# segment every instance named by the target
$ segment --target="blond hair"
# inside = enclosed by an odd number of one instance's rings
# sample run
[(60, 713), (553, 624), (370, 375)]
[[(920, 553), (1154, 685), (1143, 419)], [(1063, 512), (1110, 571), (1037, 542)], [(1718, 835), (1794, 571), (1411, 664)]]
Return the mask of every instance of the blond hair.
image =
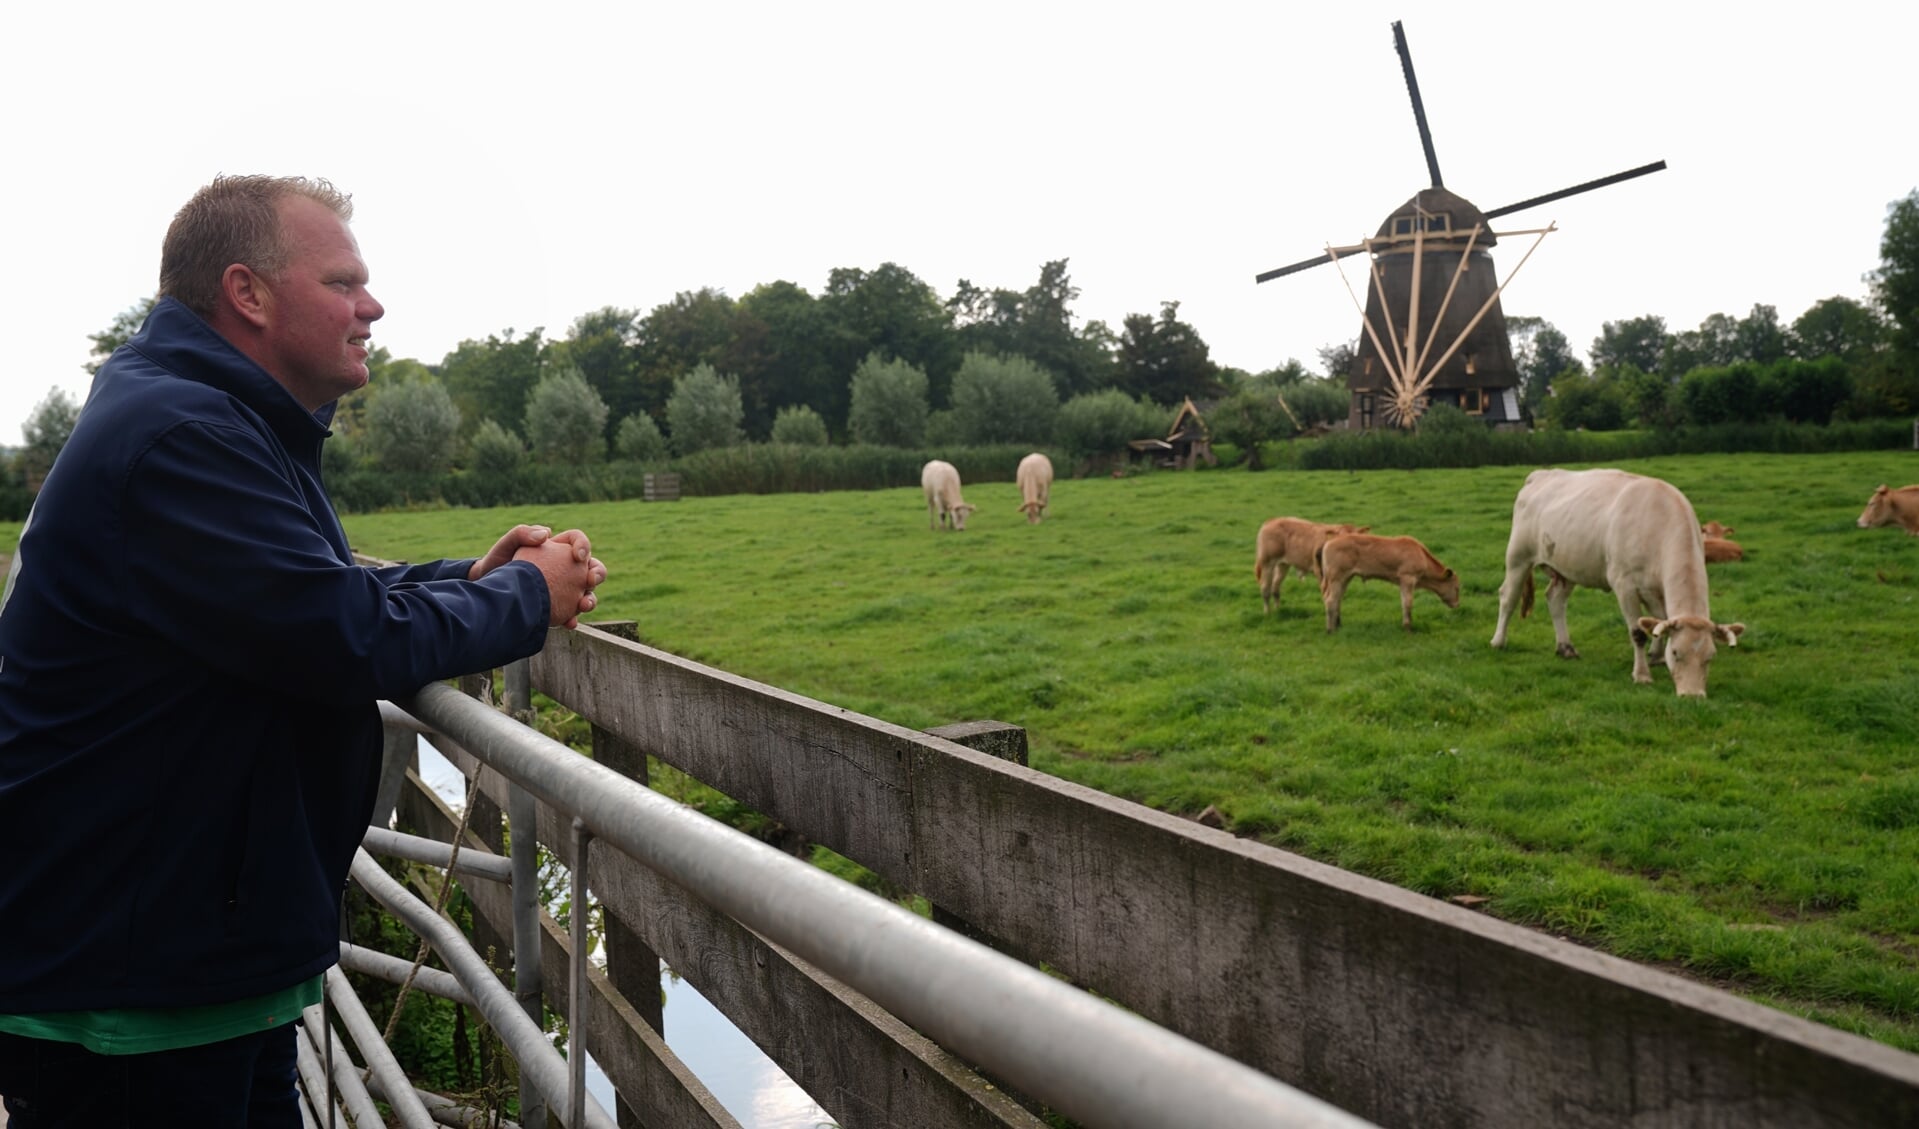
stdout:
[(304, 196), (330, 208), (344, 223), (352, 220), (352, 199), (325, 179), (255, 175), (219, 176), (197, 192), (176, 214), (163, 241), (159, 294), (174, 298), (204, 318), (214, 316), (227, 267), (238, 262), (269, 278), (278, 277), (290, 255), (282, 237), (278, 209), (281, 199), (291, 196)]

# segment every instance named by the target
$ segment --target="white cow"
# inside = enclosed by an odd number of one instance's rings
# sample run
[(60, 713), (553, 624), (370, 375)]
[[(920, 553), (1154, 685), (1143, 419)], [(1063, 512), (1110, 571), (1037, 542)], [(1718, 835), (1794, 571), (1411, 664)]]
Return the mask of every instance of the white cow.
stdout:
[(1024, 457), (1018, 465), (1016, 473), (1016, 480), (1022, 496), (1020, 510), (1026, 514), (1029, 524), (1040, 522), (1049, 501), (1050, 488), (1054, 477), (1054, 468), (1046, 455), (1035, 452)]
[(1566, 609), (1571, 588), (1578, 585), (1610, 589), (1615, 594), (1634, 646), (1633, 681), (1650, 683), (1649, 649), (1670, 667), (1679, 696), (1705, 697), (1708, 671), (1718, 643), (1734, 646), (1744, 624), (1715, 624), (1711, 619), (1701, 529), (1691, 504), (1680, 491), (1664, 481), (1613, 469), (1574, 471), (1543, 469), (1531, 473), (1516, 498), (1493, 647), (1504, 647), (1513, 611), (1530, 612), (1535, 566), (1549, 570), (1548, 602), (1560, 657), (1577, 658), (1567, 630)]
[(921, 482), (929, 510), (932, 529), (938, 531), (945, 523), (955, 530), (964, 531), (966, 515), (975, 511), (977, 507), (963, 502), (961, 495), (961, 482), (956, 468), (950, 463), (940, 460), (933, 460), (925, 464), (922, 471)]

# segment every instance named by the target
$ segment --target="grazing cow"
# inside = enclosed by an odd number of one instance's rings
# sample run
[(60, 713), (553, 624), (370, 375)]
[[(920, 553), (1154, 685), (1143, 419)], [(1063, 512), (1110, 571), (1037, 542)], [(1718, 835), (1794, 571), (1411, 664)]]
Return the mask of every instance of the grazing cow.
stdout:
[(1708, 539), (1725, 539), (1730, 537), (1735, 531), (1732, 527), (1728, 527), (1715, 520), (1704, 523), (1701, 527), (1702, 535)]
[(1909, 485), (1894, 489), (1882, 483), (1872, 495), (1865, 509), (1857, 520), (1857, 527), (1870, 528), (1898, 524), (1910, 535), (1919, 536), (1919, 485)]
[(1336, 631), (1340, 624), (1340, 609), (1347, 586), (1353, 578), (1386, 580), (1397, 584), (1400, 590), (1403, 629), (1412, 630), (1411, 609), (1415, 592), (1421, 588), (1434, 592), (1448, 608), (1458, 608), (1461, 587), (1456, 572), (1440, 563), (1419, 540), (1408, 536), (1388, 537), (1354, 533), (1330, 536), (1319, 549), (1316, 559), (1328, 633)]
[(966, 515), (975, 511), (977, 507), (963, 502), (959, 474), (953, 465), (940, 459), (926, 463), (922, 471), (922, 485), (929, 511), (931, 528), (936, 531), (949, 524), (952, 530), (964, 531)]
[(1256, 576), (1259, 580), (1265, 611), (1269, 614), (1279, 604), (1280, 589), (1289, 567), (1317, 577), (1318, 567), (1315, 558), (1320, 547), (1328, 537), (1338, 534), (1367, 532), (1370, 527), (1347, 524), (1322, 524), (1294, 517), (1278, 517), (1265, 522), (1259, 530), (1256, 547)]
[(1531, 612), (1534, 567), (1545, 567), (1549, 575), (1548, 601), (1560, 657), (1578, 658), (1567, 629), (1566, 610), (1570, 591), (1578, 585), (1612, 590), (1633, 641), (1633, 681), (1650, 684), (1649, 647), (1672, 671), (1676, 693), (1688, 697), (1705, 697), (1708, 669), (1719, 644), (1734, 646), (1744, 624), (1716, 624), (1711, 620), (1702, 533), (1691, 504), (1679, 490), (1661, 480), (1609, 468), (1579, 471), (1544, 469), (1531, 473), (1516, 498), (1493, 646), (1504, 648), (1513, 611)]
[(1737, 543), (1722, 537), (1709, 537), (1703, 539), (1704, 560), (1706, 564), (1733, 562), (1743, 560), (1743, 548)]
[(1020, 508), (1026, 515), (1029, 525), (1040, 521), (1049, 501), (1050, 489), (1054, 476), (1054, 469), (1049, 459), (1043, 454), (1035, 452), (1024, 457), (1018, 465), (1016, 473), (1016, 480), (1023, 499)]

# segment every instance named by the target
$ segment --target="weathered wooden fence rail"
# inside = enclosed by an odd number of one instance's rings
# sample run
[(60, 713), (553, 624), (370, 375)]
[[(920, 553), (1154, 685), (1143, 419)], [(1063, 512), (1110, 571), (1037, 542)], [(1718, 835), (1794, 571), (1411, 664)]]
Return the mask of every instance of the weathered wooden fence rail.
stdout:
[[(1919, 1058), (1730, 995), (1082, 788), (977, 751), (702, 666), (595, 629), (555, 633), (531, 665), (533, 686), (593, 723), (597, 759), (643, 781), (648, 753), (938, 905), (1009, 952), (1038, 963), (1177, 1032), (1372, 1121), (1391, 1126), (1842, 1126), (1919, 1124)], [(1038, 1119), (890, 1015), (646, 869), (608, 852), (590, 860), (586, 877), (608, 912), (609, 977), (643, 1013), (603, 989), (588, 1020), (589, 1046), (647, 1126), (732, 1124), (696, 1083), (671, 1077), (673, 1058), (621, 1053), (622, 1029), (657, 1027), (657, 959), (663, 957), (846, 1126), (1040, 1125)], [(570, 837), (558, 817), (542, 809), (539, 839), (564, 857)], [(565, 937), (548, 930), (549, 983), (564, 983)], [(450, 816), (415, 794), (412, 816), (450, 832)], [(507, 912), (476, 890), (481, 915), (503, 931)], [(503, 804), (504, 781), (483, 772), (483, 788)]]

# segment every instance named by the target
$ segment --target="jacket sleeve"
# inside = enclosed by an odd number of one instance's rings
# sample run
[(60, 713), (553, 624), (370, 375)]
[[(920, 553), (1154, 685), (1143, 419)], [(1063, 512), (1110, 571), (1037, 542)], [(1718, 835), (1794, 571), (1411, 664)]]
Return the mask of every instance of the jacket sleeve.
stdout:
[(473, 582), (444, 562), (378, 571), (342, 561), (329, 532), (337, 529), (325, 496), (303, 487), (278, 449), (245, 425), (195, 422), (168, 429), (135, 463), (122, 489), (118, 518), (127, 597), (136, 618), (167, 641), (227, 675), (323, 702), (353, 702), (408, 693), (430, 681), (500, 665), (536, 652), (544, 642), (549, 613), (547, 587), (536, 565), (514, 561)]

